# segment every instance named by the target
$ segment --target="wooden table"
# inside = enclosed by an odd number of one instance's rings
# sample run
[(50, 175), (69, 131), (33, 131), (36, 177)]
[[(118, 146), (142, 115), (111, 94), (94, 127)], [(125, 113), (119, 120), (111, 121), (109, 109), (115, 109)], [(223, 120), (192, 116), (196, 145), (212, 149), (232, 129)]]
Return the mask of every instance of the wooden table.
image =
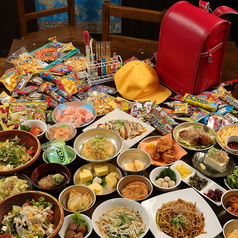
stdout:
[[(134, 55), (140, 59), (151, 57), (154, 51), (156, 51), (157, 47), (155, 44), (153, 47), (148, 48), (142, 45), (138, 48), (132, 45), (131, 46), (119, 44), (118, 42), (111, 42), (112, 51), (116, 51), (124, 60)], [(229, 80), (233, 79), (238, 78), (238, 52), (233, 42), (229, 42), (227, 46), (224, 66), (223, 71), (223, 81)], [(28, 51), (31, 51), (47, 43), (48, 42), (30, 42), (26, 40), (14, 40), (12, 46), (10, 50), (9, 55), (19, 49), (20, 47), (25, 46)], [(223, 208), (216, 205), (205, 198), (208, 203), (211, 207), (217, 216), (222, 226), (229, 220), (234, 218), (234, 217), (225, 212)], [(91, 216), (95, 208), (102, 202), (109, 199), (119, 197), (118, 193), (116, 191), (108, 195), (102, 196), (97, 196), (97, 200), (93, 207), (84, 214)], [(78, 157), (73, 163), (68, 166), (71, 172), (71, 184), (73, 184), (73, 176), (76, 170), (87, 162)], [(29, 176), (31, 175), (31, 173), (36, 167), (44, 162), (41, 155), (38, 160), (31, 166), (21, 172)], [(192, 166), (192, 158), (194, 153), (192, 151), (188, 151), (188, 154), (181, 159)], [(71, 42), (81, 50), (83, 54), (85, 54), (85, 50), (83, 42), (79, 43), (75, 42)], [(215, 178), (214, 181), (222, 186), (226, 189), (223, 178)], [(154, 168), (153, 164), (145, 171), (144, 176), (148, 177), (150, 172)], [(183, 189), (189, 186), (182, 182), (177, 189)], [(161, 194), (161, 192), (154, 190), (150, 198)], [(154, 237), (150, 230), (145, 237), (150, 238)], [(13, 65), (6, 63), (4, 70), (8, 69)], [(42, 144), (48, 140), (44, 137), (40, 140)], [(53, 194), (56, 198), (58, 198), (60, 191)], [(98, 237), (94, 231), (90, 237)], [(115, 86), (113, 82), (110, 82), (106, 85)], [(78, 129), (77, 136), (83, 131), (80, 129)], [(117, 166), (115, 159), (110, 162)], [(224, 236), (221, 234), (216, 237), (221, 238)], [(154, 131), (151, 135), (158, 135)], [(73, 146), (73, 141), (69, 145)], [(132, 146), (137, 148), (137, 145)]]

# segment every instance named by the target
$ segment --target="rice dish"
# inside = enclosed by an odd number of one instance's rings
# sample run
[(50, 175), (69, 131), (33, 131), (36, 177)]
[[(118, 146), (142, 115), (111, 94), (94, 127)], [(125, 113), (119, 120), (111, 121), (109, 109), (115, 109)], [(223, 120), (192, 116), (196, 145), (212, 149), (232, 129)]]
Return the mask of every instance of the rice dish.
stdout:
[(106, 136), (102, 135), (95, 135), (95, 136), (89, 139), (83, 146), (82, 155), (88, 159), (89, 160), (104, 160), (109, 158), (115, 154), (115, 150), (113, 145), (112, 143)]

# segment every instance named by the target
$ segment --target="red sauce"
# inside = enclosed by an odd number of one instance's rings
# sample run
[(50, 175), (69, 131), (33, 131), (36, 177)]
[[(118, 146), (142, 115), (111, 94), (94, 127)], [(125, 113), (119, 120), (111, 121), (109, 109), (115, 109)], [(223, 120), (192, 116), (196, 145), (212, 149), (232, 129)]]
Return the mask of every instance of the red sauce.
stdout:
[(229, 142), (227, 145), (228, 147), (234, 150), (238, 150), (238, 142), (234, 142), (236, 141), (232, 142)]

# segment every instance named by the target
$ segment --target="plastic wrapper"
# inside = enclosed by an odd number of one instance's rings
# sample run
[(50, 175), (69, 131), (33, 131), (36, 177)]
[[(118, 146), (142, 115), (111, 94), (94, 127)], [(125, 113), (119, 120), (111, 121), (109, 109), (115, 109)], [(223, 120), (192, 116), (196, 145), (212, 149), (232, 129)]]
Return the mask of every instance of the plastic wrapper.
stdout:
[(107, 94), (96, 91), (90, 91), (88, 95), (86, 96), (85, 100), (87, 103), (91, 103), (92, 105), (95, 109), (97, 113), (97, 116), (103, 115), (108, 113), (112, 111), (117, 108), (117, 104), (115, 102), (113, 97), (108, 95)]
[(10, 96), (4, 91), (0, 94), (0, 102), (3, 104), (8, 104), (12, 102), (15, 102), (16, 100), (16, 99)]
[(45, 123), (45, 112), (47, 108), (47, 103), (45, 102), (14, 102), (9, 105), (8, 120), (7, 124), (10, 125), (16, 124), (20, 124), (25, 121), (34, 119), (38, 119), (44, 121)]
[(41, 69), (44, 67), (25, 49), (27, 48), (23, 47), (19, 49), (19, 50), (15, 52), (6, 59), (7, 62), (14, 64), (14, 65), (19, 72), (20, 74), (24, 74), (28, 72), (30, 70)]
[(71, 72), (72, 71), (72, 67), (61, 63), (58, 63), (52, 66), (53, 67), (48, 68), (49, 71), (62, 74), (67, 74)]
[(149, 101), (139, 101), (139, 100), (135, 102), (132, 105), (132, 106), (130, 114), (132, 116), (143, 121), (145, 121), (145, 119), (144, 119), (147, 114), (151, 111), (152, 107), (153, 101), (147, 100)]
[(70, 156), (68, 154), (66, 148), (65, 141), (56, 139), (56, 140), (49, 141), (43, 144), (42, 145), (42, 150), (45, 151), (45, 155), (47, 160), (52, 163), (56, 163), (65, 164), (69, 163), (71, 160)]
[(86, 65), (87, 60), (85, 56), (80, 52), (77, 52), (76, 54), (72, 56), (65, 59), (64, 59), (63, 63), (68, 66), (72, 67), (72, 70), (76, 73), (87, 69), (87, 63)]
[(183, 98), (183, 101), (201, 108), (205, 109), (209, 111), (213, 111), (217, 110), (217, 108), (219, 104), (216, 102), (212, 101), (197, 97), (193, 95), (189, 94), (185, 94)]
[(9, 92), (12, 92), (16, 87), (18, 83), (18, 76), (20, 75), (19, 71), (15, 68), (12, 68), (6, 71), (5, 72), (1, 77), (0, 80)]

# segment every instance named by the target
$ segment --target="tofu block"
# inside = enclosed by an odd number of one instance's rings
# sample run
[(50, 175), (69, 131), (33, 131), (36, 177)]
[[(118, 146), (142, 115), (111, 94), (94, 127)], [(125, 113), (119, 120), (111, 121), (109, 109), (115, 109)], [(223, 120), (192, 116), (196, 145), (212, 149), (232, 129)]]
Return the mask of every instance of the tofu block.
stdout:
[(82, 183), (92, 180), (93, 178), (91, 171), (86, 169), (83, 169), (83, 171), (79, 173), (80, 180)]
[(114, 187), (117, 185), (117, 173), (113, 172), (112, 172), (108, 174), (105, 178), (106, 183), (111, 187), (113, 188)]
[(94, 170), (96, 174), (96, 175), (100, 177), (101, 176), (107, 175), (108, 173), (108, 166), (106, 165), (101, 165), (99, 164), (94, 166)]
[(205, 165), (208, 165), (219, 172), (223, 172), (226, 168), (228, 161), (229, 163), (229, 158), (226, 152), (224, 151), (220, 151), (214, 148), (213, 148), (209, 150), (207, 155), (205, 157), (204, 161), (203, 161)]
[(95, 194), (102, 194), (103, 193), (102, 189), (103, 189), (101, 185), (99, 183), (95, 182), (91, 184), (92, 185), (87, 186), (95, 192)]

